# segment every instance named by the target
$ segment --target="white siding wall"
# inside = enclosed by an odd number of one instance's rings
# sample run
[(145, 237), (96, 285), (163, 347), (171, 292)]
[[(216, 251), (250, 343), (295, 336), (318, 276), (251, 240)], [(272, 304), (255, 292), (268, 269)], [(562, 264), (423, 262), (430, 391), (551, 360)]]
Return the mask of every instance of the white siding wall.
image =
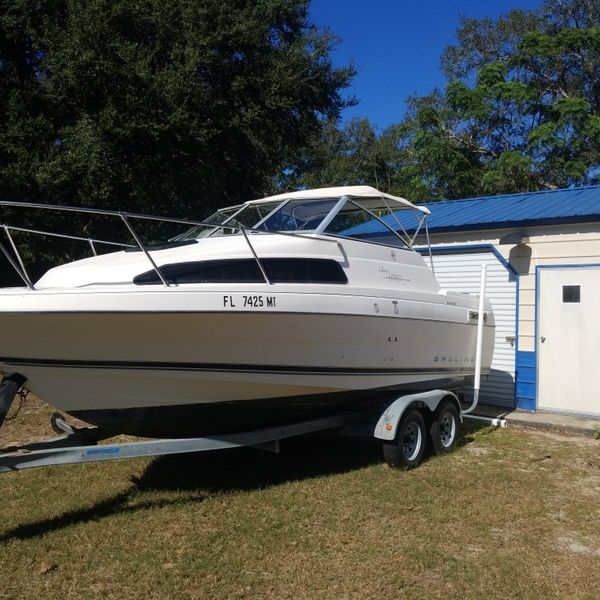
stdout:
[[(600, 222), (595, 223), (577, 223), (546, 226), (504, 228), (500, 229), (432, 234), (431, 239), (433, 245), (449, 247), (463, 245), (492, 244), (519, 274), (519, 313), (518, 333), (519, 379), (517, 386), (520, 406), (534, 411), (538, 405), (537, 390), (538, 377), (535, 360), (537, 347), (535, 336), (536, 266), (552, 265), (600, 264)], [(424, 236), (420, 236), (418, 243), (425, 245)], [(522, 244), (517, 243), (518, 237), (523, 237)], [(569, 412), (569, 406), (565, 405), (564, 410)]]
[(482, 263), (487, 265), (487, 277), (486, 294), (493, 306), (496, 323), (496, 339), (491, 373), (481, 388), (481, 403), (511, 407), (515, 406), (515, 347), (507, 338), (514, 338), (516, 326), (516, 281), (514, 276), (491, 251), (480, 252), (476, 251), (461, 252), (449, 254), (433, 254), (436, 278), (442, 287), (454, 291), (460, 291), (479, 295)]
[[(568, 264), (600, 264), (600, 223), (576, 223), (570, 224), (465, 232), (456, 232), (431, 235), (432, 245), (493, 244), (520, 275), (519, 304), (519, 350), (532, 352), (536, 350), (535, 335), (535, 273), (537, 265)], [(514, 242), (503, 243), (504, 239), (516, 233), (525, 234), (524, 244), (518, 245)], [(421, 236), (418, 243), (425, 244), (425, 239)]]

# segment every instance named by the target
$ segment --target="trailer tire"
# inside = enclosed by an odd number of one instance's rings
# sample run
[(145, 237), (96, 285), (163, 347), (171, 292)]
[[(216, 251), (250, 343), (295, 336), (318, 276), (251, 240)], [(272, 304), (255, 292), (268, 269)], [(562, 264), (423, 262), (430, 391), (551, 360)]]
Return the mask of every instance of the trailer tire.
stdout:
[(425, 453), (427, 442), (427, 431), (425, 421), (420, 411), (416, 409), (412, 409), (407, 411), (402, 417), (398, 427), (398, 433), (396, 438), (393, 442), (383, 443), (383, 449), (384, 459), (391, 468), (408, 470), (419, 465)]
[(460, 436), (461, 424), (458, 410), (454, 402), (450, 400), (444, 400), (440, 404), (435, 412), (430, 424), (429, 433), (430, 442), (432, 453), (436, 455), (446, 454), (453, 451)]

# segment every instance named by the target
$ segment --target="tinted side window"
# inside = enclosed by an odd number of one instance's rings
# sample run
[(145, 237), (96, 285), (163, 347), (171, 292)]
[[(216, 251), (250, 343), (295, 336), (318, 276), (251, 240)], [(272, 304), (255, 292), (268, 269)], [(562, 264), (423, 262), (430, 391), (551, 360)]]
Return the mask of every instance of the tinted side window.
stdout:
[[(252, 259), (230, 259), (232, 260), (204, 261), (181, 263), (162, 266), (160, 271), (169, 283), (183, 284), (188, 283), (263, 283), (264, 279), (256, 261)], [(316, 283), (343, 284), (347, 283), (347, 278), (340, 264), (333, 260), (321, 259), (309, 259), (268, 258), (260, 260), (272, 283)], [(135, 277), (133, 281), (138, 285), (162, 284), (155, 270), (150, 270)]]
[(320, 283), (343, 284), (347, 283), (347, 278), (340, 264), (333, 260), (319, 259), (277, 259), (273, 258), (262, 261), (264, 267), (272, 282), (277, 283)]

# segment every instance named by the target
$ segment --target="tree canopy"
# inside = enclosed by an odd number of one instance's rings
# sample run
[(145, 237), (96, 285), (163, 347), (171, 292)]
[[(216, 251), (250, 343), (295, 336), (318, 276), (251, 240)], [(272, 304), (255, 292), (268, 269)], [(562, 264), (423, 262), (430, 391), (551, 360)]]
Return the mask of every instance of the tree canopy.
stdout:
[[(417, 201), (600, 183), (600, 4), (595, 0), (543, 0), (538, 11), (513, 10), (496, 19), (461, 19), (456, 44), (445, 49), (440, 61), (447, 84), (427, 95), (408, 98), (404, 120), (380, 132), (366, 118), (339, 125), (340, 110), (354, 101), (341, 96), (354, 74), (352, 66), (335, 67), (330, 57), (336, 38), (309, 22), (307, 0), (0, 0), (0, 198), (114, 208), (200, 218), (218, 207), (281, 189), (347, 184), (370, 184)], [(53, 256), (73, 250), (57, 245)]]
[[(448, 80), (445, 87), (426, 96), (409, 98), (405, 120), (378, 135), (368, 122), (352, 123), (339, 131), (329, 159), (322, 149), (335, 137), (328, 129), (308, 154), (313, 160), (304, 160), (305, 170), (298, 180), (309, 182), (322, 178), (323, 183), (337, 183), (353, 177), (350, 167), (354, 156), (359, 164), (364, 160), (364, 146), (368, 144), (372, 168), (359, 173), (360, 182), (383, 185), (384, 189), (416, 199), (452, 198), (600, 183), (600, 6), (596, 0), (546, 0), (537, 12), (512, 11), (496, 20), (464, 18), (457, 33), (457, 44), (446, 49), (442, 57), (442, 66)], [(361, 139), (356, 139), (356, 131), (362, 132)]]
[(324, 120), (337, 118), (346, 102), (340, 94), (352, 78), (353, 68), (334, 68), (329, 55), (335, 39), (309, 22), (306, 0), (88, 0), (0, 0), (0, 197), (11, 199), (115, 207), (199, 218), (215, 207), (262, 194), (274, 173), (319, 131)]
[[(341, 94), (353, 76), (353, 67), (336, 68), (329, 57), (336, 38), (309, 22), (307, 0), (0, 0), (0, 199), (99, 207), (201, 219), (218, 207), (260, 196), (271, 187), (273, 178), (329, 120), (335, 120), (348, 102)], [(84, 248), (29, 236), (24, 250), (37, 264), (35, 275), (56, 259), (77, 257)], [(63, 231), (73, 219), (62, 214), (26, 215), (12, 214), (23, 225)], [(76, 224), (105, 239), (115, 230), (115, 223), (81, 221)], [(119, 241), (127, 241), (126, 232), (117, 225)], [(0, 255), (0, 274), (10, 271)]]

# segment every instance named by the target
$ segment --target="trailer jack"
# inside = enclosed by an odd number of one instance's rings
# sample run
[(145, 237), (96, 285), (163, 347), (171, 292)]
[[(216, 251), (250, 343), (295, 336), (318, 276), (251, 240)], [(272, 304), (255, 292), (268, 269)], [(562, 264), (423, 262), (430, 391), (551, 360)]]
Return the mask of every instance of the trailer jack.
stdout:
[(2, 425), (6, 417), (19, 390), (25, 382), (27, 378), (17, 373), (15, 373), (2, 379), (0, 383), (0, 428)]

